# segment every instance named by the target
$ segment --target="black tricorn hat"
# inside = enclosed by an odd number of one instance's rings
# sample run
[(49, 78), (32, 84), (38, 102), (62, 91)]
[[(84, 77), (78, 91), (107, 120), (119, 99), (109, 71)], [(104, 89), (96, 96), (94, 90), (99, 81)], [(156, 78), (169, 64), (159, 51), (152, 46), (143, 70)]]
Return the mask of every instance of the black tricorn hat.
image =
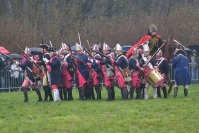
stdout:
[(180, 54), (185, 55), (186, 55), (186, 52), (184, 50), (180, 49), (178, 50), (177, 51), (175, 54), (176, 55)]
[(56, 52), (56, 48), (53, 47), (49, 47), (48, 50), (50, 52)]
[(40, 47), (44, 49), (47, 49), (48, 51), (49, 47), (47, 44), (40, 44)]

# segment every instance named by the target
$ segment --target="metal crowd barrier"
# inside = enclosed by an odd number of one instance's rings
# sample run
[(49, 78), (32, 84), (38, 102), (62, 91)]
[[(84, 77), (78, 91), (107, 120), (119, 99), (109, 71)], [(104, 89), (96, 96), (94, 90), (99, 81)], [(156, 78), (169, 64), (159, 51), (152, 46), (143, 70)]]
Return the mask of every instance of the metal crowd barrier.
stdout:
[[(1, 70), (0, 73), (0, 91), (13, 91), (18, 90), (21, 86), (23, 82), (24, 78), (24, 75), (22, 71), (19, 72), (19, 76), (20, 77), (16, 78), (11, 77), (11, 70)], [(199, 84), (199, 65), (195, 63), (189, 63), (189, 72), (191, 79), (192, 84)], [(170, 71), (170, 76), (173, 81), (174, 79), (174, 71), (172, 67), (172, 62), (170, 65), (169, 63)], [(105, 83), (101, 83), (102, 85)]]
[[(195, 63), (189, 63), (188, 66), (190, 76), (191, 80), (191, 83), (194, 84), (199, 84), (199, 64)], [(169, 64), (169, 68), (170, 72), (169, 73), (172, 80), (174, 80), (174, 70), (172, 66), (172, 64), (173, 63)]]
[(21, 86), (23, 82), (24, 78), (24, 75), (22, 71), (19, 71), (19, 74), (17, 78), (15, 78), (11, 76), (12, 72), (11, 70), (1, 70), (0, 73), (0, 91), (14, 91), (18, 90)]

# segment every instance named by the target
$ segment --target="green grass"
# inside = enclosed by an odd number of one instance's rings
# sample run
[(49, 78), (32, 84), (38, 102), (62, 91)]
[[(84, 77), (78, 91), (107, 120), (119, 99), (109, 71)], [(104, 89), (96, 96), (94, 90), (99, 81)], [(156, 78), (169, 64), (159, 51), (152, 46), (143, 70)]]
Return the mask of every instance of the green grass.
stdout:
[(117, 88), (116, 95), (116, 100), (111, 102), (106, 102), (106, 90), (103, 89), (103, 101), (78, 101), (78, 92), (74, 89), (74, 101), (48, 102), (36, 102), (37, 98), (35, 92), (29, 92), (29, 103), (23, 103), (23, 92), (16, 92), (0, 93), (0, 133), (18, 133), (22, 132), (27, 133), (37, 133), (42, 132), (46, 133), (53, 132), (64, 133), (62, 132), (71, 133), (117, 133), (125, 132), (140, 133), (153, 133), (157, 132), (166, 133), (199, 133), (199, 85), (191, 85), (189, 92), (188, 97), (184, 97), (182, 87), (179, 88), (179, 93), (177, 98), (173, 98), (173, 93), (166, 99), (132, 100), (122, 101), (120, 97), (120, 92)]

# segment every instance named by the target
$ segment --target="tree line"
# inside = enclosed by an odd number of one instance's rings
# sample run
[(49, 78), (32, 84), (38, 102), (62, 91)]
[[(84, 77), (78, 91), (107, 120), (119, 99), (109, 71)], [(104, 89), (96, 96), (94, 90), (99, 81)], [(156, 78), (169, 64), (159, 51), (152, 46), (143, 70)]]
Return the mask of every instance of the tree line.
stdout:
[(16, 53), (16, 44), (23, 46), (21, 47), (30, 46), (28, 47), (37, 46), (42, 42), (40, 36), (43, 32), (45, 44), (50, 40), (57, 47), (61, 46), (61, 42), (65, 42), (71, 44), (78, 42), (78, 31), (81, 35), (82, 44), (87, 47), (87, 39), (91, 43), (97, 43), (106, 42), (113, 48), (117, 42), (123, 45), (132, 45), (138, 41), (147, 31), (148, 26), (153, 23), (157, 25), (159, 34), (161, 35), (163, 39), (167, 39), (168, 37), (173, 36), (180, 42), (187, 46), (193, 44), (198, 44), (199, 28), (199, 1), (195, 0), (139, 0), (75, 0), (77, 1), (69, 0), (0, 0), (0, 45), (6, 46), (11, 51)]

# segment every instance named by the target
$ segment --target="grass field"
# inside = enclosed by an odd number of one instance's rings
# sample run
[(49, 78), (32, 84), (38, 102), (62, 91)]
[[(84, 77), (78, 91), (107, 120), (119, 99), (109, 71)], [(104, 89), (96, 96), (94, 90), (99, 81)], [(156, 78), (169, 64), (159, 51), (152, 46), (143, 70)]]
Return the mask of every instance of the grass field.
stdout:
[(182, 87), (179, 88), (178, 98), (173, 98), (173, 92), (167, 99), (131, 100), (124, 101), (120, 100), (120, 92), (117, 88), (116, 95), (116, 100), (111, 102), (106, 102), (106, 90), (103, 89), (103, 101), (78, 101), (78, 92), (74, 89), (74, 96), (75, 100), (71, 101), (51, 102), (36, 102), (37, 98), (35, 92), (29, 92), (29, 103), (23, 103), (23, 92), (8, 92), (0, 93), (0, 133), (18, 133), (22, 132), (27, 133), (38, 133), (42, 132), (47, 133), (65, 133), (63, 132), (70, 133), (118, 133), (126, 132), (133, 133), (154, 133), (158, 132), (165, 133), (199, 133), (199, 85), (191, 85), (189, 92), (188, 97), (184, 97)]

